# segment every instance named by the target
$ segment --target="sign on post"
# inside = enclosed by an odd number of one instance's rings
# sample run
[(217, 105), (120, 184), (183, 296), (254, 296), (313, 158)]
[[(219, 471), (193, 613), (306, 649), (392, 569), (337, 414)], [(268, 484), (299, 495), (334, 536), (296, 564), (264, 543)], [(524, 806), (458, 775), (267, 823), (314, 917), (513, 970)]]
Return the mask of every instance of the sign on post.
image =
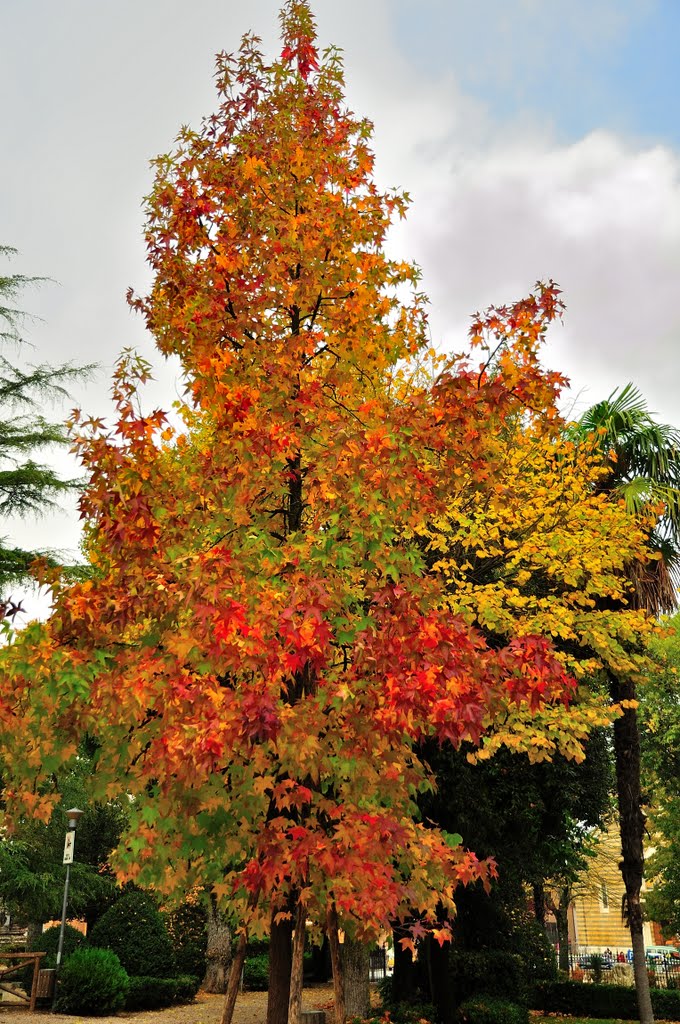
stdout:
[(66, 832), (63, 860), (63, 864), (69, 864), (73, 863), (74, 857), (74, 847), (75, 833), (71, 831)]

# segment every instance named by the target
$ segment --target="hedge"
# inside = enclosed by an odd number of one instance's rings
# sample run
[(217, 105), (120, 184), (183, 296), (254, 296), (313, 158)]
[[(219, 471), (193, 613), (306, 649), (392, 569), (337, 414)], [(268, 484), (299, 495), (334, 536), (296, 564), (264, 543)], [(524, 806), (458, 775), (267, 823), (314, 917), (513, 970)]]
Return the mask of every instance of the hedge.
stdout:
[(449, 963), (449, 973), (455, 1004), (458, 1005), (479, 994), (520, 1003), (526, 1002), (528, 998), (528, 990), (525, 965), (518, 954), (497, 950), (466, 951), (451, 949)]
[(175, 1004), (192, 1002), (200, 985), (199, 979), (193, 976), (184, 975), (174, 978), (158, 978), (143, 976), (131, 976), (129, 989), (125, 1004), (126, 1010), (161, 1009)]
[(266, 953), (260, 953), (247, 958), (244, 965), (243, 976), (243, 980), (244, 988), (253, 991), (267, 991), (269, 982), (269, 955)]
[[(635, 988), (610, 984), (585, 984), (581, 982), (568, 981), (564, 982), (539, 982), (535, 987), (535, 998), (532, 1007), (547, 1013), (561, 1013), (566, 1015), (604, 1018), (637, 1019), (638, 1009)], [(667, 1020), (680, 1021), (680, 990), (653, 988), (650, 993), (655, 1017)]]

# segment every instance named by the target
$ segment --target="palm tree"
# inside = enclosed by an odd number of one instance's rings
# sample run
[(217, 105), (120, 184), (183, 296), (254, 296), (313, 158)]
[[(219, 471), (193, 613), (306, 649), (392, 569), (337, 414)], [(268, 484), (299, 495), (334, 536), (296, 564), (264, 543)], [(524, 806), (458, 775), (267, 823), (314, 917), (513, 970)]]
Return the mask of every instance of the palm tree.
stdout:
[[(644, 563), (633, 562), (628, 567), (635, 606), (655, 616), (677, 608), (677, 588), (680, 581), (680, 431), (655, 421), (639, 391), (630, 383), (586, 411), (576, 425), (576, 437), (594, 439), (604, 455), (608, 471), (599, 484), (601, 490), (624, 499), (629, 513), (636, 515), (658, 504), (662, 511), (649, 535), (649, 547), (661, 557)], [(644, 866), (643, 843), (645, 823), (640, 775), (640, 734), (636, 708), (628, 706), (614, 725), (614, 745), (622, 857), (620, 866), (625, 888), (624, 912), (630, 929), (640, 1020), (643, 1024), (651, 1024), (653, 1017), (645, 959), (642, 910), (640, 897)], [(628, 678), (610, 677), (610, 691), (613, 701), (636, 701), (635, 682)]]

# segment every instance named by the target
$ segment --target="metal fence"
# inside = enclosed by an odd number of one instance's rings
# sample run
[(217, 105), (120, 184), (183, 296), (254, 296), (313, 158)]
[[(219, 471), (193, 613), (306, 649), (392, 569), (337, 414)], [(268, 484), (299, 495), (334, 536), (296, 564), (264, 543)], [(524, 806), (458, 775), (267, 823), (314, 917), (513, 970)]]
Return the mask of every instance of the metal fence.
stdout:
[(384, 979), (387, 975), (387, 952), (383, 947), (370, 951), (369, 958), (369, 977), (371, 982), (376, 982)]
[[(580, 978), (584, 981), (591, 982), (598, 980), (604, 983), (620, 983), (626, 975), (632, 980), (633, 963), (632, 950), (609, 955), (597, 953), (578, 953), (570, 955), (570, 974), (572, 978)], [(670, 954), (649, 955), (645, 958), (650, 982), (653, 987), (680, 989), (680, 956)]]

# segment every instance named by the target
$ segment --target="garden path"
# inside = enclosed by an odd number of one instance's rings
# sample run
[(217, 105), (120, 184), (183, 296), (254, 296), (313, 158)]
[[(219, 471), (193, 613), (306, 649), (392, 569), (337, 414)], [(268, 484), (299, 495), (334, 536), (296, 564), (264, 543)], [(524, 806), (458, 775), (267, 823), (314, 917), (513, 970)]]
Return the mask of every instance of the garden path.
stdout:
[[(123, 1012), (115, 1016), (76, 1017), (72, 1014), (52, 1014), (47, 1011), (31, 1013), (16, 1004), (0, 1003), (0, 1020), (14, 1024), (46, 1024), (47, 1020), (62, 1024), (126, 1024), (219, 1024), (222, 1012), (224, 997), (199, 992), (194, 1003), (153, 1011), (143, 1011), (132, 1013)], [(265, 1024), (267, 992), (244, 992), (239, 995), (234, 1013), (233, 1024)], [(325, 1009), (327, 1024), (333, 1024), (333, 991), (331, 985), (323, 985), (303, 989), (303, 1009)]]

